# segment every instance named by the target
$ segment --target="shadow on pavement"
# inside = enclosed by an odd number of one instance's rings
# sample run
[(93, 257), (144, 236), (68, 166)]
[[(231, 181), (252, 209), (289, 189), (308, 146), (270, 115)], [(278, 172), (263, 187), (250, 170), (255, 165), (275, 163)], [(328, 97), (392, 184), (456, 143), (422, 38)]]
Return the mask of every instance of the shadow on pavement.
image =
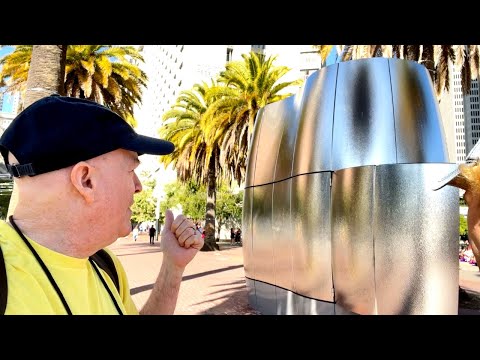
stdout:
[[(236, 269), (241, 268), (244, 266), (242, 265), (237, 265), (233, 266), (230, 266), (223, 268), (212, 270), (207, 271), (200, 273), (184, 276), (182, 278), (182, 282), (188, 280), (210, 275), (217, 273)], [(133, 295), (137, 294), (141, 292), (146, 291), (153, 289), (153, 284), (149, 284), (130, 289), (130, 294)]]

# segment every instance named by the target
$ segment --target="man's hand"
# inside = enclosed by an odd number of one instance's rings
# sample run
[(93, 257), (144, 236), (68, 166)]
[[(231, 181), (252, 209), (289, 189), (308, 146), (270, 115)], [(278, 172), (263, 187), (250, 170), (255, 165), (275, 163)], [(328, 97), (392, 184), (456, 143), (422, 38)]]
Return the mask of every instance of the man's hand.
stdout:
[(196, 228), (193, 222), (181, 214), (174, 219), (172, 211), (168, 209), (165, 214), (165, 224), (162, 231), (161, 236), (160, 250), (164, 253), (164, 258), (180, 268), (184, 268), (194, 257), (198, 251), (203, 247), (204, 241), (200, 233)]

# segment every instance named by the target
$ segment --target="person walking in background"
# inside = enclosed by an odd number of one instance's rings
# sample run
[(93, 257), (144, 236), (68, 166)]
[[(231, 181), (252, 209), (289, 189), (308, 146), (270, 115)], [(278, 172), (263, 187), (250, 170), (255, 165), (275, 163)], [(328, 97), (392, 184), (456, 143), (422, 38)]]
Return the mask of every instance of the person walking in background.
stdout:
[(242, 229), (238, 228), (235, 234), (235, 242), (237, 243), (241, 243), (241, 230)]
[[(142, 314), (174, 314), (184, 270), (205, 243), (196, 230), (193, 222), (181, 214), (174, 216), (171, 210), (166, 210), (165, 219), (160, 246), (162, 263), (149, 297), (139, 311), (131, 296), (127, 275), (121, 262), (108, 246), (131, 233), (131, 207), (134, 202), (134, 194), (142, 192), (142, 185), (135, 171), (140, 162), (138, 158), (141, 154), (164, 155), (172, 153), (174, 145), (167, 141), (138, 134), (123, 118), (105, 107), (89, 100), (63, 96), (53, 95), (38, 100), (22, 111), (10, 124), (0, 138), (0, 151), (8, 171), (13, 177), (19, 194), (18, 203), (8, 221), (0, 220), (0, 246), (5, 266), (8, 292), (0, 294), (8, 298), (2, 311), (6, 314), (36, 315), (75, 314), (91, 315)], [(93, 259), (100, 251), (106, 256), (116, 274), (116, 279)], [(64, 224), (60, 232), (56, 223)]]
[(156, 231), (155, 227), (153, 225), (149, 228), (149, 232), (150, 244), (153, 245), (154, 243), (155, 235)]
[(139, 232), (138, 226), (135, 226), (132, 232), (133, 237), (134, 241), (137, 241), (138, 236)]
[(235, 231), (233, 227), (231, 229), (231, 235), (230, 233), (231, 240), (231, 244), (232, 246), (235, 240)]

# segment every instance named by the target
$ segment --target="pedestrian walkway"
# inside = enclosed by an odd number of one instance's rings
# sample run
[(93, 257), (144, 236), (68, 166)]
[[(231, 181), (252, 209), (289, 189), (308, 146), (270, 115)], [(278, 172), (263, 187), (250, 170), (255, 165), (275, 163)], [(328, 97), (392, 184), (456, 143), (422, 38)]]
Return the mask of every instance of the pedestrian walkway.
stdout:
[[(241, 246), (235, 245), (221, 245), (221, 251), (205, 252), (199, 252), (185, 270), (177, 304), (175, 314), (182, 315), (199, 315), (203, 314), (218, 315), (254, 315), (258, 313), (249, 306), (243, 264), (243, 251)], [(159, 272), (162, 261), (162, 254), (159, 250), (159, 241), (150, 246), (148, 235), (140, 234), (136, 242), (132, 238), (131, 234), (127, 237), (119, 239), (109, 247), (120, 259), (128, 275), (132, 296), (137, 308), (141, 308), (150, 295), (155, 280)]]
[[(226, 242), (220, 244), (220, 251), (204, 252), (199, 252), (185, 270), (177, 304), (175, 314), (182, 315), (260, 315), (248, 303), (247, 291), (243, 266), (243, 248), (239, 245), (231, 245)], [(109, 247), (119, 258), (126, 270), (133, 299), (139, 310), (149, 297), (162, 262), (162, 254), (159, 250), (159, 241), (150, 246), (148, 234), (140, 234), (135, 243), (131, 234), (127, 237), (119, 239)], [(480, 315), (480, 272), (479, 267), (459, 262), (459, 285), (465, 291), (460, 294), (459, 315)]]

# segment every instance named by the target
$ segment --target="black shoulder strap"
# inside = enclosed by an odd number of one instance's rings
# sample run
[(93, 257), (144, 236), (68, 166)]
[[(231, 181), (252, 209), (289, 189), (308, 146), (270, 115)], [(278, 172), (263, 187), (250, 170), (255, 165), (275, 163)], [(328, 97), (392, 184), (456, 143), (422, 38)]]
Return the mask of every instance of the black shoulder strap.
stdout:
[[(109, 254), (103, 249), (101, 249), (94, 254), (90, 258), (103, 270), (108, 274), (114, 283), (116, 287), (118, 292), (120, 292), (119, 280), (117, 271), (113, 261)], [(1, 272), (0, 275), (1, 277)]]
[(7, 280), (6, 269), (4, 260), (3, 253), (0, 246), (0, 315), (1, 315), (5, 314), (7, 302), (8, 292)]

